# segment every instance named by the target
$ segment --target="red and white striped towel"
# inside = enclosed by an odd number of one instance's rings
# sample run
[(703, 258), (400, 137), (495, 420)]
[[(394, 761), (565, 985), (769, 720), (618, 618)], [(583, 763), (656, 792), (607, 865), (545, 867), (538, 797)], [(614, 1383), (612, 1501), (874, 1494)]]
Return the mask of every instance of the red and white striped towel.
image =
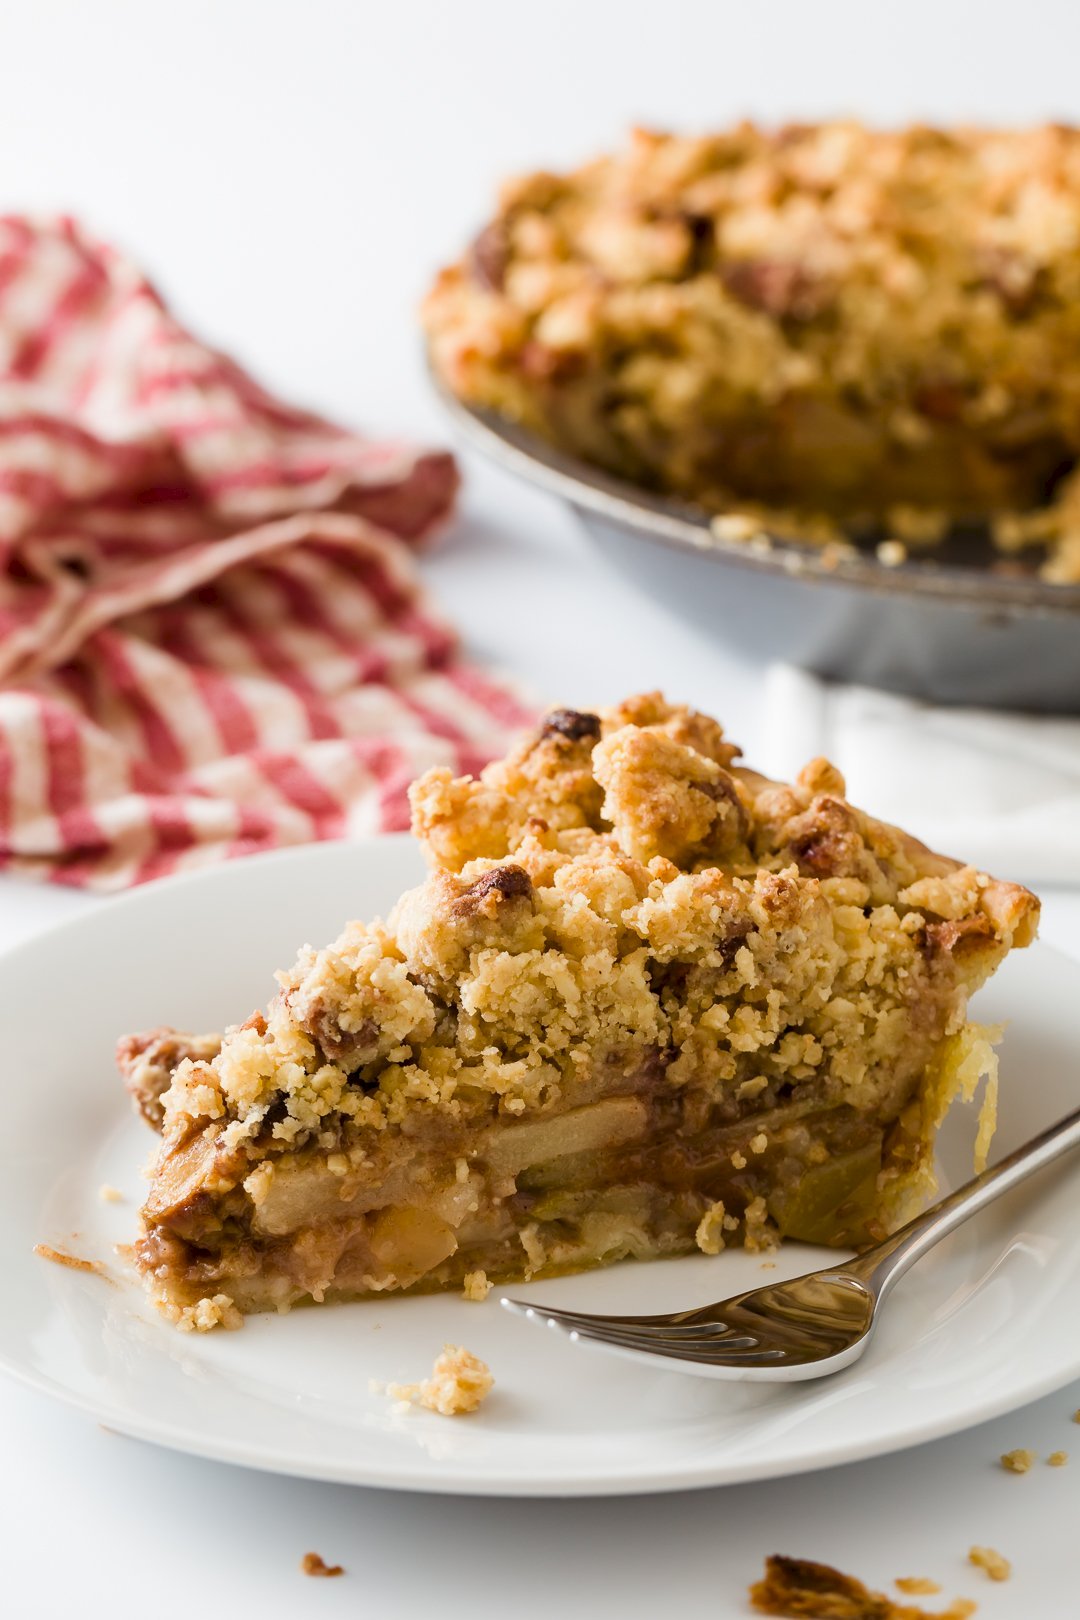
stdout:
[(452, 632), (430, 611), (408, 549), (449, 515), (458, 478), (450, 456), (367, 440), (269, 397), (233, 363), (191, 338), (132, 263), (67, 220), (0, 219), (0, 868), (71, 885), (110, 889), (221, 858), (302, 842), (407, 825), (406, 784), (433, 762), (471, 771), (505, 747), (509, 731), (528, 718), (517, 698), (458, 657)]

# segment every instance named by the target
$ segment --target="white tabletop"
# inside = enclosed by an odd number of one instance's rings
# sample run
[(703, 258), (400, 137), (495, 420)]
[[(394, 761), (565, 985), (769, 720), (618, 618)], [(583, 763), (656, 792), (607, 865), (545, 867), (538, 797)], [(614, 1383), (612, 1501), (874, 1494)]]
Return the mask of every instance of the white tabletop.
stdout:
[[(671, 0), (661, 8), (617, 0), (547, 0), (543, 7), (477, 0), (367, 8), (352, 4), (190, 0), (182, 9), (106, 0), (89, 7), (50, 0), (5, 20), (0, 66), (0, 145), (6, 153), (4, 206), (67, 206), (138, 254), (187, 318), (282, 389), (331, 413), (436, 437), (446, 432), (422, 381), (411, 310), (431, 268), (482, 214), (494, 177), (524, 164), (567, 161), (610, 140), (628, 121), (702, 125), (749, 111), (774, 119), (846, 109), (883, 120), (917, 116), (1007, 118), (1065, 116), (1074, 104), (1080, 11), (1029, 0), (1021, 38), (1011, 9), (916, 0), (885, 12), (840, 0), (740, 8)], [(979, 1615), (1054, 1620), (1075, 1613), (1080, 1384), (967, 1434), (886, 1459), (773, 1484), (660, 1498), (531, 1503), (402, 1496), (286, 1480), (186, 1458), (116, 1436), (11, 1384), (0, 1383), (0, 1612), (17, 1620), (99, 1615), (189, 1619), (193, 1612), (407, 1616), (584, 1615), (596, 1610), (650, 1618), (673, 1605), (722, 1620), (747, 1613), (745, 1589), (772, 1550), (832, 1561), (885, 1588), (897, 1574), (929, 1575), (980, 1600)], [(761, 672), (675, 619), (602, 563), (563, 511), (468, 458), (463, 520), (424, 565), (433, 591), (476, 655), (513, 672), (543, 696), (584, 706), (653, 684), (717, 712), (753, 760)], [(0, 947), (99, 900), (8, 881), (0, 883)], [(995, 1462), (1004, 1449), (1067, 1450), (1075, 1439), (1075, 1466), (1009, 1476)], [(1047, 895), (1044, 937), (1076, 951), (1080, 891)], [(994, 1545), (1014, 1560), (1014, 1581), (997, 1587), (964, 1562), (973, 1542)], [(309, 1548), (347, 1567), (341, 1581), (309, 1582), (297, 1567)]]

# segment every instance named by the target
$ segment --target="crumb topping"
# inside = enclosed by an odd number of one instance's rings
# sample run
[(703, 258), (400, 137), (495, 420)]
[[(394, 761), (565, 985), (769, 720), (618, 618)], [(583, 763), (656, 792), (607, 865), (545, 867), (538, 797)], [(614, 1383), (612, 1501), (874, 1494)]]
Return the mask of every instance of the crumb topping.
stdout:
[(163, 1096), (170, 1086), (175, 1071), (184, 1060), (210, 1062), (222, 1045), (220, 1035), (191, 1035), (163, 1025), (151, 1030), (123, 1036), (117, 1044), (116, 1053), (117, 1066), (135, 1108), (153, 1129), (160, 1129), (163, 1123)]
[[(662, 1064), (666, 1084), (720, 1082), (749, 1095), (803, 1081), (828, 1064), (837, 1097), (859, 1108), (877, 1095), (892, 1061), (890, 1030), (917, 998), (934, 999), (934, 977), (948, 963), (963, 976), (965, 951), (997, 953), (1032, 933), (1033, 903), (1023, 891), (932, 855), (912, 840), (849, 806), (836, 792), (820, 792), (822, 762), (790, 788), (730, 767), (735, 752), (715, 723), (653, 695), (593, 718), (602, 735), (549, 727), (476, 779), (430, 770), (412, 789), (415, 829), (434, 866), (427, 884), (403, 898), (386, 923), (351, 923), (331, 947), (303, 952), (265, 1014), (229, 1032), (217, 1057), (181, 1060), (162, 1099), (166, 1133), (184, 1132), (196, 1121), (221, 1121), (221, 1152), (259, 1135), (282, 1146), (322, 1137), (331, 1123), (377, 1134), (435, 1106), (463, 1116), (541, 1108), (586, 1083), (598, 1046)], [(663, 970), (676, 961), (684, 977), (679, 998), (674, 977)], [(769, 1137), (758, 1132), (750, 1147), (763, 1154)]]
[(764, 128), (747, 123), (702, 137), (635, 130), (621, 150), (565, 174), (537, 173), (504, 186), (496, 218), (462, 259), (441, 274), (425, 306), (434, 363), (458, 395), (517, 420), (576, 455), (635, 482), (718, 509), (749, 543), (765, 523), (814, 542), (834, 543), (841, 522), (883, 537), (882, 562), (897, 567), (910, 547), (933, 545), (954, 519), (989, 518), (1002, 551), (1048, 546), (1047, 578), (1080, 580), (1080, 273), (1080, 131), (1070, 127), (871, 130), (851, 121)]

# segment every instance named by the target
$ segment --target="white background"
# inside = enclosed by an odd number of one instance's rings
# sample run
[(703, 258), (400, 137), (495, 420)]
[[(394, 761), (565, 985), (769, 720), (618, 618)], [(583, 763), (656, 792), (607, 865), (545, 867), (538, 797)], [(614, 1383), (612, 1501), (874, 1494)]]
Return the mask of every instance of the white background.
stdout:
[[(431, 273), (483, 219), (497, 178), (522, 167), (568, 164), (611, 143), (629, 122), (694, 129), (748, 114), (776, 121), (847, 111), (882, 123), (913, 118), (1009, 120), (1078, 116), (1080, 9), (1068, 3), (780, 1), (754, 6), (723, 0), (546, 0), (397, 0), (394, 5), (303, 0), (191, 0), (175, 7), (146, 0), (5, 0), (0, 9), (0, 207), (71, 211), (140, 258), (183, 318), (293, 398), (350, 421), (439, 440), (446, 432), (424, 382), (414, 310)], [(8, 1385), (0, 1393), (0, 1612), (15, 1619), (227, 1613), (472, 1617), (615, 1612), (641, 1618), (676, 1606), (721, 1620), (747, 1612), (743, 1592), (769, 1550), (833, 1560), (882, 1585), (901, 1573), (930, 1574), (980, 1599), (980, 1616), (1065, 1620), (1076, 1612), (1079, 1432), (1068, 1423), (1080, 1386), (997, 1423), (907, 1455), (774, 1485), (661, 1499), (529, 1504), (409, 1498), (274, 1479), (174, 1456), (106, 1433)], [(471, 462), (463, 520), (425, 565), (433, 589), (476, 653), (511, 670), (544, 695), (584, 706), (653, 683), (719, 713), (753, 759), (760, 672), (725, 655), (722, 642), (680, 625), (602, 566), (559, 509)], [(0, 944), (91, 900), (0, 884)], [(994, 1465), (1003, 1448), (1066, 1449), (1075, 1435), (1076, 1466), (1013, 1478)], [(1014, 1582), (995, 1588), (963, 1562), (973, 1540), (997, 1545), (1015, 1560)], [(1078, 896), (1048, 895), (1046, 935), (1066, 946), (1080, 921)], [(296, 1572), (309, 1546), (348, 1566), (345, 1580), (311, 1583)]]

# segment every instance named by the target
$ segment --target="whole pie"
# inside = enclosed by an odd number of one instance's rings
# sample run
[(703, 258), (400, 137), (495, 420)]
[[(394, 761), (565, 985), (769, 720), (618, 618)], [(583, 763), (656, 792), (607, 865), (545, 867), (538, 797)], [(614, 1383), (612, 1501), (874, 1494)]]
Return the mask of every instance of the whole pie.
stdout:
[(891, 133), (835, 121), (767, 131), (748, 124), (703, 137), (635, 131), (624, 149), (565, 174), (534, 173), (504, 187), (496, 214), (460, 261), (441, 273), (424, 314), (435, 365), (456, 394), (534, 429), (572, 454), (646, 487), (728, 514), (725, 535), (751, 538), (763, 519), (811, 540), (841, 534), (929, 545), (954, 526), (987, 525), (1007, 552), (1031, 546), (1049, 580), (1080, 581), (1080, 131), (1061, 126), (1014, 130), (916, 127)]
[[(266, 1007), (217, 1037), (154, 1031), (121, 1042), (120, 1065), (143, 1112), (161, 1131), (134, 1257), (156, 1300), (181, 1326), (208, 1327), (242, 1313), (395, 1290), (460, 1288), (481, 1299), (489, 1283), (739, 1244), (763, 1248), (784, 1237), (855, 1246), (885, 1235), (932, 1186), (932, 1137), (953, 1096), (993, 1073), (992, 1031), (966, 1022), (967, 1000), (1010, 950), (1034, 938), (1039, 902), (1026, 890), (945, 858), (849, 805), (840, 773), (818, 758), (788, 787), (744, 769), (716, 721), (651, 693), (598, 714), (556, 709), (514, 753), (472, 778), (432, 769), (412, 787), (413, 824), (432, 871), (383, 921), (349, 923), (331, 946), (303, 950)], [(983, 1108), (979, 1150), (985, 1156), (993, 1108)]]

